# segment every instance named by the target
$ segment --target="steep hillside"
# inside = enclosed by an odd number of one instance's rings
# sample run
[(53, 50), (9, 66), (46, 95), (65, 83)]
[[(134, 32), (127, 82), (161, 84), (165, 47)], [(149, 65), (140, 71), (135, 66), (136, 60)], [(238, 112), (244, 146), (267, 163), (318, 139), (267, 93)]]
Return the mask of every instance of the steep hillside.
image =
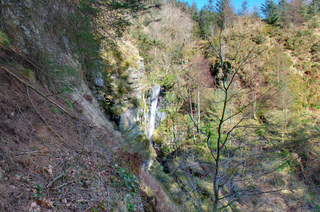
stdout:
[[(80, 5), (72, 1), (51, 2), (37, 1), (20, 2), (16, 1), (0, 2), (1, 21), (0, 42), (0, 135), (1, 139), (0, 156), (0, 203), (1, 211), (148, 211), (178, 211), (159, 185), (145, 170), (145, 162), (150, 160), (152, 151), (148, 140), (138, 137), (132, 137), (128, 132), (124, 135), (118, 130), (119, 116), (134, 105), (130, 99), (139, 94), (139, 88), (136, 75), (137, 69), (123, 60), (124, 52), (130, 53), (131, 61), (140, 62), (137, 67), (143, 67), (143, 63), (135, 49), (125, 42), (112, 40), (120, 31), (113, 28), (111, 19), (104, 27), (108, 28), (108, 40), (104, 39), (103, 49), (111, 54), (100, 53), (100, 48), (102, 41), (93, 36), (99, 29), (90, 28), (93, 21), (102, 22), (103, 16), (85, 17), (87, 10), (95, 6), (87, 2)], [(110, 15), (125, 24), (126, 20), (116, 16), (120, 11), (108, 4)], [(103, 82), (101, 69), (108, 67), (110, 77), (112, 82)], [(126, 80), (113, 71), (121, 62), (121, 71), (126, 71)], [(130, 116), (125, 124), (135, 123)], [(112, 95), (111, 104), (103, 102)], [(118, 120), (114, 124), (107, 119), (106, 115), (113, 120)], [(105, 90), (104, 83), (108, 83), (110, 90)], [(130, 92), (123, 95), (131, 85)]]
[[(149, 207), (149, 202), (155, 194), (160, 202), (161, 196), (161, 190), (147, 173), (141, 173), (140, 169), (142, 164), (141, 156), (124, 151), (121, 147), (124, 138), (108, 124), (100, 125), (82, 115), (90, 113), (91, 117), (99, 116), (100, 112), (98, 108), (94, 111), (83, 106), (80, 101), (86, 101), (94, 105), (92, 96), (81, 97), (76, 102), (49, 92), (35, 82), (32, 68), (20, 65), (23, 58), (7, 48), (2, 46), (1, 59), (11, 63), (2, 62), (0, 77), (1, 83), (0, 102), (1, 120), (0, 124), (1, 146), (0, 150), (1, 192), (0, 199), (2, 211), (38, 211), (42, 210), (73, 211), (94, 210), (111, 211), (131, 211), (135, 208), (138, 212)], [(146, 189), (147, 187), (150, 197), (140, 189)], [(163, 206), (167, 212), (171, 210)], [(30, 66), (27, 61), (23, 63)]]
[(287, 12), (296, 6), (271, 5), (265, 4), (262, 9), (270, 7), (279, 9), (264, 20), (255, 13), (242, 12), (237, 15), (229, 1), (210, 2), (201, 11), (180, 1), (105, 1), (69, 0), (65, 1), (37, 0), (23, 1), (9, 0), (0, 2), (0, 204), (2, 211), (317, 211), (320, 207), (319, 119), (320, 97), (318, 90), (320, 82), (319, 14), (312, 10), (301, 10), (294, 20)]

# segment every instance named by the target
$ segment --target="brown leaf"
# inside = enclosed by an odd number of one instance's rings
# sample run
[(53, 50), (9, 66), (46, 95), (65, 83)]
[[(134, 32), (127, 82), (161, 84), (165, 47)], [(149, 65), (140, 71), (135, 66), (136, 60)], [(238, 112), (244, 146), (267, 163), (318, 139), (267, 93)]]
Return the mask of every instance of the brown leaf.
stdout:
[(38, 206), (36, 202), (32, 202), (30, 206), (29, 211), (33, 211), (35, 207), (36, 208)]
[(46, 200), (45, 202), (45, 206), (52, 208), (54, 208), (53, 203), (51, 200)]
[(40, 150), (41, 153), (45, 153), (45, 152), (49, 151), (48, 147), (45, 147)]

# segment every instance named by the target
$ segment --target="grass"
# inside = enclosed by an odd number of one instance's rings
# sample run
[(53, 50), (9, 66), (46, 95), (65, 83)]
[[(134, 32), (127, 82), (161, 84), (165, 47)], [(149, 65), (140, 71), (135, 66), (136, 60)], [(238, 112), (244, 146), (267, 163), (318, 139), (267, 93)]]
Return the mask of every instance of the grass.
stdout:
[(51, 110), (51, 112), (55, 113), (59, 113), (59, 110), (55, 107), (53, 107), (49, 110)]
[(73, 110), (74, 109), (72, 103), (69, 101), (65, 99), (64, 100), (67, 104), (70, 109)]
[(0, 32), (0, 42), (6, 46), (10, 46), (11, 45), (7, 36), (6, 37), (6, 33), (5, 35), (1, 30)]

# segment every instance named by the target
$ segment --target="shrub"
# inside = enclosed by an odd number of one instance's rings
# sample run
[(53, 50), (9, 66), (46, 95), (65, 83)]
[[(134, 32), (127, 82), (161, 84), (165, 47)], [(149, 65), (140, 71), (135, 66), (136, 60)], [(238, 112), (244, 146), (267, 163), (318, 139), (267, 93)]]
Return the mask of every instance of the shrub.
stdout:
[(262, 33), (260, 31), (259, 35), (254, 36), (252, 39), (256, 44), (263, 44), (266, 40), (266, 39)]
[(136, 97), (133, 97), (131, 100), (132, 104), (137, 108), (140, 107), (140, 99)]

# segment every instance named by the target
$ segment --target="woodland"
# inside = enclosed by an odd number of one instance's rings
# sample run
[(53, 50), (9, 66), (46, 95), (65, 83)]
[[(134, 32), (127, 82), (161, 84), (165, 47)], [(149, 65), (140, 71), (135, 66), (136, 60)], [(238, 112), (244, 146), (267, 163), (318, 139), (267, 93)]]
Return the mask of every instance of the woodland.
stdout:
[(210, 1), (199, 10), (195, 3), (189, 4), (179, 0), (113, 0), (25, 1), (8, 0), (0, 2), (0, 192), (0, 211), (320, 211), (320, 126), (320, 95), (318, 91), (320, 83), (320, 0), (267, 1), (259, 7), (250, 8), (245, 0), (240, 8), (234, 8), (231, 0)]

